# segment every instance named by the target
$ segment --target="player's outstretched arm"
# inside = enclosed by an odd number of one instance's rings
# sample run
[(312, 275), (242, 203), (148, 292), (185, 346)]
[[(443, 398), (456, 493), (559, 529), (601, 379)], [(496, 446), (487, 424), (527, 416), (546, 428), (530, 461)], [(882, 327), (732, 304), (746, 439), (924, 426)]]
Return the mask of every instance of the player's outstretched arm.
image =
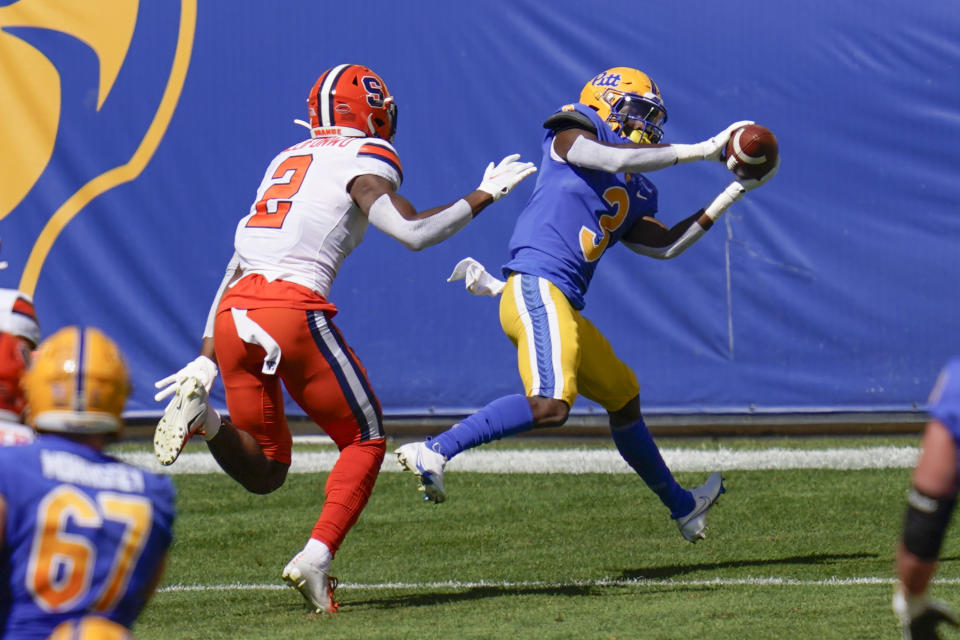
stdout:
[(766, 184), (777, 174), (780, 164), (779, 156), (771, 169), (760, 178), (740, 178), (730, 183), (702, 212), (700, 223), (708, 228), (735, 202), (741, 199), (746, 193)]
[(571, 164), (585, 168), (615, 173), (627, 172), (642, 173), (655, 171), (679, 164), (700, 160), (719, 161), (732, 132), (752, 121), (738, 121), (708, 140), (694, 144), (645, 144), (635, 143), (615, 144), (598, 141), (594, 133), (583, 129), (567, 129), (556, 133), (553, 145), (554, 153)]
[(418, 251), (438, 243), (460, 230), (485, 207), (509, 193), (517, 184), (537, 170), (532, 163), (519, 161), (519, 155), (506, 156), (499, 164), (489, 163), (479, 187), (457, 201), (418, 212), (408, 200), (396, 192), (392, 183), (384, 178), (368, 174), (360, 175), (350, 183), (349, 192), (352, 198), (374, 226), (399, 241), (411, 250)]
[(700, 221), (703, 209), (669, 228), (654, 218), (646, 217), (637, 222), (620, 240), (623, 245), (636, 253), (658, 259), (671, 259), (681, 254), (701, 237), (711, 225), (704, 226)]
[(745, 193), (762, 185), (774, 177), (779, 167), (779, 158), (772, 169), (760, 179), (742, 179), (731, 182), (709, 205), (669, 228), (653, 218), (643, 218), (629, 230), (621, 239), (622, 244), (636, 253), (659, 259), (669, 259), (678, 256), (695, 243), (733, 203), (742, 198)]

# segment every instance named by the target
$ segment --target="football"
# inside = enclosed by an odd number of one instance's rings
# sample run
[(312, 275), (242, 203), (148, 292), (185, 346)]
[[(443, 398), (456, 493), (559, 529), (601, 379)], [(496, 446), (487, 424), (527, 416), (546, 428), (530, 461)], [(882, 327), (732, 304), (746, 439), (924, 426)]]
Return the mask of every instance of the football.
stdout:
[(731, 135), (726, 148), (725, 154), (728, 168), (740, 178), (753, 179), (759, 178), (772, 168), (778, 157), (778, 141), (772, 132), (764, 126), (756, 124), (749, 124), (735, 130)]

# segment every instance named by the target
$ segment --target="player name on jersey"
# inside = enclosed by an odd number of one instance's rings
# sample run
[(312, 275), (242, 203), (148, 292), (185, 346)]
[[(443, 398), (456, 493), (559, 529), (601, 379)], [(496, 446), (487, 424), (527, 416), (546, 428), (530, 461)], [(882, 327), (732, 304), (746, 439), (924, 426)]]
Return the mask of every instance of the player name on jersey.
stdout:
[(144, 493), (145, 483), (142, 471), (120, 463), (93, 463), (69, 452), (49, 450), (41, 450), (40, 455), (43, 476), (52, 480), (100, 489), (111, 489), (126, 492)]

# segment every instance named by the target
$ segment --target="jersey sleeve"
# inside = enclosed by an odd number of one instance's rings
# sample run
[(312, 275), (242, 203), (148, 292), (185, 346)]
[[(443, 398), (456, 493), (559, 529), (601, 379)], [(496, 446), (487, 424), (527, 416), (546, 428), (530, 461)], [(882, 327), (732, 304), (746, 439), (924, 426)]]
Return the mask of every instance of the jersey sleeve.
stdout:
[(393, 184), (395, 189), (399, 189), (403, 178), (401, 161), (398, 154), (391, 144), (384, 140), (376, 138), (366, 138), (359, 142), (357, 146), (355, 167), (352, 177), (367, 174), (377, 175), (388, 180)]
[(960, 433), (960, 356), (950, 360), (941, 372), (928, 400), (928, 411), (929, 415), (943, 423), (957, 437)]

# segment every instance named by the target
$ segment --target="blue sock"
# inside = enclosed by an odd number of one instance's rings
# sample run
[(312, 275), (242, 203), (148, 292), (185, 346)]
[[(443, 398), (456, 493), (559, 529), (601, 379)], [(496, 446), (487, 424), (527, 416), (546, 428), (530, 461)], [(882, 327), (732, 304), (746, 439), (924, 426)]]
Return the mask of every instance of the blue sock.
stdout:
[(532, 429), (533, 425), (533, 417), (528, 400), (525, 396), (517, 394), (499, 398), (439, 435), (427, 440), (427, 446), (449, 459), (463, 451), (494, 440)]
[(692, 495), (678, 484), (663, 459), (658, 448), (642, 418), (631, 426), (620, 429), (611, 429), (614, 441), (621, 455), (657, 495), (665, 506), (670, 509), (672, 518), (681, 517), (691, 512), (695, 505)]

